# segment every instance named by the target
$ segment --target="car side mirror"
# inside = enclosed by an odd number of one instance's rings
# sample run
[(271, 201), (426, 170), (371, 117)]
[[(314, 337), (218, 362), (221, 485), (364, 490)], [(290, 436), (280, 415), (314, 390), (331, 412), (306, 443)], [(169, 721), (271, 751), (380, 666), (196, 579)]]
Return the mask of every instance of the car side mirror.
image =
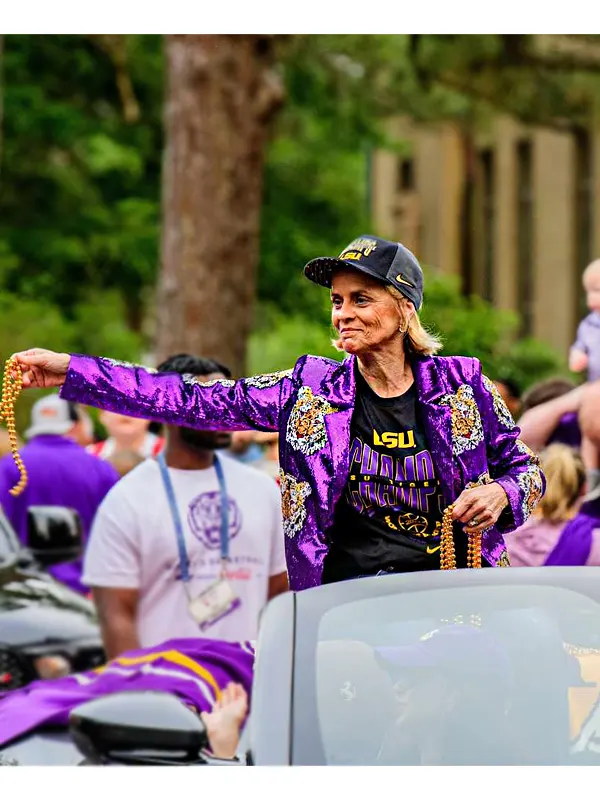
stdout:
[(41, 565), (48, 566), (73, 561), (79, 558), (82, 553), (82, 524), (79, 514), (73, 509), (60, 506), (30, 506), (27, 511), (27, 547)]
[(104, 696), (82, 704), (72, 711), (69, 718), (69, 729), (71, 737), (79, 750), (89, 762), (96, 764), (114, 763), (146, 765), (191, 764), (201, 761), (200, 751), (208, 746), (208, 739), (205, 725), (201, 718), (174, 696), (166, 692), (148, 691), (127, 691)]

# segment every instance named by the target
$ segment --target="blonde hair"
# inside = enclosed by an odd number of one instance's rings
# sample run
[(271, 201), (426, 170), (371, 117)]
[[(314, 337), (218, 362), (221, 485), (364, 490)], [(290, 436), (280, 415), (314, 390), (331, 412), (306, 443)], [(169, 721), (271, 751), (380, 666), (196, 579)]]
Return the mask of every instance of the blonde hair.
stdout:
[(544, 449), (540, 455), (540, 462), (546, 477), (546, 491), (538, 506), (538, 515), (548, 522), (559, 522), (568, 519), (574, 515), (576, 503), (581, 494), (585, 483), (586, 473), (582, 458), (576, 450), (564, 444), (555, 443)]
[(588, 278), (595, 274), (600, 274), (600, 259), (596, 259), (588, 264), (584, 270), (582, 274), (582, 282), (585, 289), (586, 286), (586, 282)]
[[(418, 313), (416, 310), (410, 317), (404, 333), (405, 349), (408, 353), (413, 355), (430, 356), (435, 355), (443, 346), (441, 340), (435, 335), (429, 332), (422, 324)], [(386, 285), (384, 288), (392, 297), (395, 300), (404, 323), (406, 319), (406, 314), (403, 306), (407, 299), (393, 286)], [(341, 339), (337, 338), (332, 341), (333, 346), (339, 351), (343, 350)]]

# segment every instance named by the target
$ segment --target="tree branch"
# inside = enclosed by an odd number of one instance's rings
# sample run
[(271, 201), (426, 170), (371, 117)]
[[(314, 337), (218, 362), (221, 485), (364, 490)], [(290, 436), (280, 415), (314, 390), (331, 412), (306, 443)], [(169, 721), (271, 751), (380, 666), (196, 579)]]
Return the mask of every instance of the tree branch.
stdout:
[(471, 84), (468, 85), (449, 73), (440, 73), (432, 77), (438, 84), (485, 103), (498, 110), (513, 116), (525, 124), (532, 125), (537, 125), (563, 133), (571, 133), (578, 127), (576, 122), (566, 118), (543, 115), (533, 112), (525, 112), (512, 106), (505, 101), (505, 95), (501, 98), (494, 93), (485, 92)]
[(586, 72), (596, 74), (600, 74), (600, 60), (582, 59), (575, 57), (568, 57), (562, 56), (559, 58), (553, 56), (549, 57), (535, 56), (530, 54), (525, 57), (521, 65), (516, 64), (515, 67), (532, 68), (540, 68), (548, 71), (557, 72)]
[(123, 110), (125, 121), (129, 123), (134, 123), (138, 121), (141, 115), (139, 106), (128, 69), (126, 39), (126, 35), (96, 34), (88, 34), (89, 38), (107, 55), (115, 70), (116, 83)]

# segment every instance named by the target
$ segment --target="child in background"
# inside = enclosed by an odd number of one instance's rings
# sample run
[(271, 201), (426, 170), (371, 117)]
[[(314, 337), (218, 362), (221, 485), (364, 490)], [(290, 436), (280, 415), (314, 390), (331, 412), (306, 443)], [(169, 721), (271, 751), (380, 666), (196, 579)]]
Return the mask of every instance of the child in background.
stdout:
[(575, 343), (571, 347), (569, 359), (569, 368), (574, 372), (582, 372), (587, 370), (587, 381), (594, 381), (600, 379), (600, 258), (589, 264), (584, 271), (582, 280), (586, 295), (586, 301), (590, 313), (580, 322)]
[[(582, 372), (587, 370), (587, 381), (595, 381), (600, 379), (600, 259), (596, 259), (588, 265), (584, 271), (582, 279), (586, 295), (586, 301), (590, 313), (580, 322), (575, 343), (571, 347), (569, 358), (569, 368), (574, 372)], [(581, 445), (581, 453), (587, 470), (588, 470), (596, 483), (598, 478), (598, 451), (587, 440), (583, 439)]]

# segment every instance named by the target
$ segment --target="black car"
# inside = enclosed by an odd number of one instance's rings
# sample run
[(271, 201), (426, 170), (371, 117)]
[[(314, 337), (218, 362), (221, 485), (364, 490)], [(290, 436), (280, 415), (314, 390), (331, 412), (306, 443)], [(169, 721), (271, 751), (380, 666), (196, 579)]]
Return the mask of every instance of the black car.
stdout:
[(98, 623), (92, 602), (53, 578), (43, 567), (71, 559), (79, 554), (81, 545), (80, 521), (75, 511), (61, 507), (33, 507), (28, 510), (29, 548), (24, 548), (4, 513), (0, 509), (0, 692), (19, 688), (38, 678), (49, 678), (90, 669), (104, 662), (104, 654)]
[[(263, 765), (409, 765), (600, 764), (600, 577), (597, 568), (543, 568), (529, 569), (457, 570), (359, 579), (279, 596), (268, 605), (261, 622), (252, 695), (252, 713), (244, 732), (238, 764)], [(201, 720), (174, 697), (164, 693), (118, 693), (83, 704), (71, 713), (71, 731), (38, 731), (2, 750), (0, 757), (23, 764), (164, 763), (187, 765), (214, 763), (203, 753), (207, 739)]]

